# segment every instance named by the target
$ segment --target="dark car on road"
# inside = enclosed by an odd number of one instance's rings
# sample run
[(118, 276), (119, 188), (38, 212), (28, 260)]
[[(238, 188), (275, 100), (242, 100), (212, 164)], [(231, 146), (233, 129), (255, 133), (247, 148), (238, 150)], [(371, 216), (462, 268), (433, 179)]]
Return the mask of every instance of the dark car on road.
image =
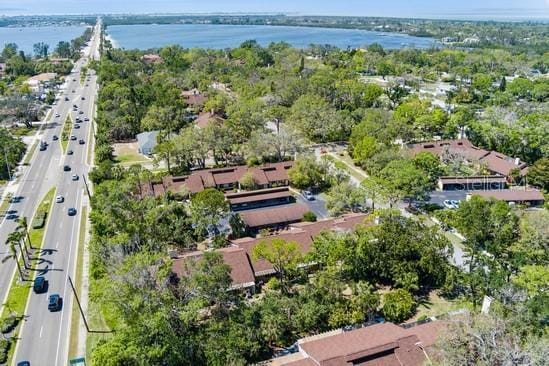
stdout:
[(68, 211), (68, 215), (71, 216), (75, 216), (76, 214), (76, 209), (74, 208), (69, 208)]
[(62, 306), (62, 299), (59, 294), (53, 294), (49, 296), (48, 305), (48, 310), (50, 310), (52, 312), (61, 310)]
[(52, 141), (57, 141), (58, 140), (58, 136), (57, 135), (53, 135), (52, 139), (54, 140)]
[(81, 128), (80, 127), (80, 125), (79, 124), (75, 124), (74, 128), (77, 129)]
[(21, 361), (17, 363), (17, 366), (29, 366), (31, 365), (29, 361)]
[(73, 141), (77, 140), (76, 136), (72, 135), (71, 134), (70, 140)]
[(73, 155), (74, 151), (73, 153), (73, 150), (68, 150), (67, 153), (67, 155)]
[(66, 171), (71, 171), (71, 167), (68, 165), (64, 165), (63, 170)]
[(85, 144), (85, 142), (82, 138), (81, 140), (80, 138), (79, 143), (81, 145)]
[(19, 216), (15, 213), (9, 213), (6, 215), (6, 219), (9, 220), (15, 220), (19, 218)]
[(64, 98), (65, 101), (69, 101), (69, 98), (67, 97)]
[(19, 203), (22, 199), (24, 197), (19, 196), (15, 196), (11, 198), (9, 202), (12, 203)]
[(46, 279), (42, 276), (37, 276), (39, 277), (36, 277), (33, 284), (33, 288), (34, 292), (38, 294), (41, 293), (45, 292), (47, 289), (47, 283)]

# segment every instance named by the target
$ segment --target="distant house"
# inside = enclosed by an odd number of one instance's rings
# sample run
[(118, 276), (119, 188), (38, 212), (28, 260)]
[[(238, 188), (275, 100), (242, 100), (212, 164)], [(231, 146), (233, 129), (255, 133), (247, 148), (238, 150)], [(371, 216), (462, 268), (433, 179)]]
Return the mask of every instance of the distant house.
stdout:
[(155, 147), (157, 144), (157, 137), (160, 131), (152, 131), (148, 132), (144, 132), (137, 135), (138, 147), (138, 152), (143, 155), (147, 156), (151, 156)]
[(186, 190), (192, 194), (200, 192), (207, 188), (215, 188), (224, 191), (241, 188), (239, 181), (247, 174), (251, 174), (258, 189), (263, 189), (289, 185), (288, 171), (293, 165), (293, 161), (285, 161), (287, 162), (272, 163), (257, 167), (238, 166), (234, 167), (220, 168), (199, 170), (193, 171), (190, 175), (177, 177), (171, 176), (163, 177), (161, 182), (157, 182), (146, 184), (142, 187), (144, 194), (154, 195), (158, 196), (163, 194), (167, 191), (176, 192)]
[(196, 89), (191, 89), (193, 90), (183, 91), (181, 95), (184, 101), (189, 107), (198, 109), (202, 107), (205, 103), (207, 98), (206, 94), (202, 93)]
[(484, 166), (491, 174), (503, 176), (507, 177), (511, 174), (513, 170), (517, 169), (522, 177), (527, 173), (527, 164), (518, 158), (513, 158), (503, 154), (493, 151), (489, 151), (476, 147), (467, 139), (458, 139), (456, 140), (441, 140), (407, 145), (413, 155), (423, 152), (430, 152), (441, 157), (445, 155), (460, 155), (471, 164)]
[(41, 93), (44, 91), (44, 87), (50, 83), (54, 81), (57, 76), (57, 73), (42, 73), (28, 78), (25, 82), (33, 93)]
[(200, 113), (198, 117), (195, 121), (195, 126), (200, 129), (204, 129), (209, 125), (213, 123), (223, 124), (225, 120), (224, 118), (217, 114), (210, 112), (202, 112), (204, 113)]
[(437, 189), (441, 191), (451, 191), (488, 190), (504, 189), (507, 184), (507, 179), (503, 176), (491, 175), (489, 176), (443, 176), (438, 179)]
[(529, 188), (523, 188), (521, 189), (508, 189), (498, 190), (476, 191), (468, 194), (467, 199), (470, 199), (473, 195), (482, 197), (487, 199), (492, 198), (510, 203), (511, 204), (519, 204), (529, 206), (540, 206), (544, 204), (545, 200), (543, 193), (537, 189)]
[(447, 326), (446, 322), (436, 321), (430, 321), (407, 328), (390, 323), (376, 324), (348, 331), (340, 329), (334, 331), (305, 338), (298, 340), (298, 352), (290, 355), (271, 360), (271, 365), (276, 366), (340, 366), (353, 365), (376, 366), (420, 366), (432, 363), (428, 355), (433, 352), (433, 348), (439, 336)]
[(6, 64), (4, 63), (0, 63), (0, 78), (4, 77), (6, 73)]
[(162, 57), (160, 55), (156, 54), (146, 54), (141, 57), (141, 59), (146, 63), (155, 64), (162, 63), (163, 61)]

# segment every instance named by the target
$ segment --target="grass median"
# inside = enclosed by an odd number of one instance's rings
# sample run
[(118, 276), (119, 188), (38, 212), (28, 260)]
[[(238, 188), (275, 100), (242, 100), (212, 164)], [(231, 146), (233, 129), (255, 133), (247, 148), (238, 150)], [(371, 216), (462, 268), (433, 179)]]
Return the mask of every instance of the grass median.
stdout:
[[(81, 296), (83, 273), (83, 259), (85, 247), (85, 239), (87, 227), (87, 207), (82, 207), (81, 217), (79, 231), (77, 257), (76, 272), (74, 282), (80, 300), (82, 301)], [(76, 300), (74, 299), (72, 307), (69, 352), (69, 358), (79, 357), (78, 350), (78, 346), (80, 342), (79, 336), (80, 318), (81, 315)]]
[(60, 140), (61, 145), (63, 153), (65, 153), (67, 149), (72, 129), (72, 119), (69, 112), (69, 114), (65, 120), (62, 130)]
[[(15, 327), (5, 334), (10, 334), (8, 348), (6, 365), (10, 365), (12, 361), (15, 345), (21, 325), (21, 321), (25, 311), (26, 306), (33, 283), (35, 266), (38, 261), (40, 256), (32, 257), (30, 263), (30, 267), (26, 281), (20, 281), (18, 272), (13, 278), (7, 298), (0, 316), (0, 323), (3, 324), (11, 319), (15, 318), (19, 321), (15, 322)], [(46, 212), (46, 223), (40, 228), (33, 229), (29, 228), (29, 233), (30, 241), (39, 252), (42, 248), (44, 236), (47, 227), (47, 223), (53, 202), (53, 198), (55, 194), (55, 188), (52, 188), (44, 197), (38, 207), (34, 216), (42, 212)], [(23, 267), (22, 257), (18, 259)], [(0, 353), (0, 365), (2, 362), (2, 356)]]

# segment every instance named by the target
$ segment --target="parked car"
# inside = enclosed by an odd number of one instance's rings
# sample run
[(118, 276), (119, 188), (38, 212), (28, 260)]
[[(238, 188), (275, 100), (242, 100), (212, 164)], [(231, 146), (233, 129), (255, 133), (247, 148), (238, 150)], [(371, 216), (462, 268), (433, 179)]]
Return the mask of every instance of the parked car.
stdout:
[(443, 202), (443, 206), (450, 209), (454, 208), (453, 204), (452, 204), (451, 200), (444, 200)]
[(70, 171), (71, 171), (71, 167), (68, 165), (64, 165), (63, 169), (65, 172)]
[(76, 210), (75, 208), (69, 208), (67, 212), (69, 216), (75, 216), (77, 211)]
[(450, 202), (454, 209), (455, 207), (456, 209), (459, 208), (460, 202), (459, 200), (450, 200)]
[(61, 310), (62, 306), (62, 299), (59, 294), (53, 294), (49, 296), (48, 306), (48, 310), (49, 310), (52, 312)]
[(315, 198), (312, 192), (308, 190), (304, 190), (302, 193), (305, 198), (310, 201), (315, 200)]
[(34, 292), (38, 294), (41, 293), (45, 292), (47, 288), (47, 283), (46, 279), (42, 276), (37, 276), (39, 277), (36, 277), (33, 283), (33, 288)]

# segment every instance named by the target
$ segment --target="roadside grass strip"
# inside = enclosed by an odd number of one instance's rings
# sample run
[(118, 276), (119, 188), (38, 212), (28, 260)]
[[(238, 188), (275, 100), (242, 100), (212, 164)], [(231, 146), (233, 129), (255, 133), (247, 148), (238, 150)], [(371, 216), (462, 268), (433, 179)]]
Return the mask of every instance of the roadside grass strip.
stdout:
[[(0, 340), (5, 339), (4, 344), (7, 349), (7, 355), (2, 354), (3, 345), (0, 343), (0, 365), (4, 360), (7, 365), (11, 365), (12, 360), (22, 320), (31, 289), (32, 289), (36, 263), (40, 261), (40, 254), (35, 258), (31, 259), (28, 273), (32, 276), (25, 281), (21, 283), (18, 272), (14, 275), (3, 311), (0, 315), (0, 324), (7, 324), (11, 321), (16, 320), (11, 326), (0, 330), (3, 331), (9, 329), (5, 334), (0, 335)], [(29, 225), (29, 235), (31, 243), (40, 245), (34, 248), (39, 254), (42, 248), (44, 236), (48, 223), (49, 214), (51, 210), (56, 189), (54, 188), (47, 192), (37, 209)], [(46, 222), (41, 228), (33, 229), (32, 224), (36, 216), (40, 215), (40, 213), (46, 213)], [(22, 267), (24, 266), (23, 257), (17, 257)]]
[(63, 153), (65, 153), (67, 149), (69, 143), (69, 139), (71, 134), (72, 128), (72, 119), (69, 112), (63, 126), (63, 128), (61, 134), (60, 141)]
[[(11, 194), (8, 193), (0, 203), (0, 221), (4, 217), (10, 205)], [(0, 198), (1, 200), (1, 195)]]
[(36, 150), (37, 144), (38, 146), (38, 141), (34, 141), (28, 151), (24, 159), (23, 164), (24, 165), (26, 166), (30, 164), (30, 160), (31, 160)]
[[(87, 215), (88, 207), (83, 206), (81, 211), (81, 217), (79, 229), (78, 246), (77, 254), (76, 273), (74, 282), (80, 301), (82, 301), (81, 296), (83, 273), (83, 258), (85, 246), (85, 239), (87, 227)], [(69, 358), (81, 356), (78, 353), (79, 337), (79, 329), (81, 320), (80, 312), (75, 298), (72, 305), (70, 336), (69, 347)]]

